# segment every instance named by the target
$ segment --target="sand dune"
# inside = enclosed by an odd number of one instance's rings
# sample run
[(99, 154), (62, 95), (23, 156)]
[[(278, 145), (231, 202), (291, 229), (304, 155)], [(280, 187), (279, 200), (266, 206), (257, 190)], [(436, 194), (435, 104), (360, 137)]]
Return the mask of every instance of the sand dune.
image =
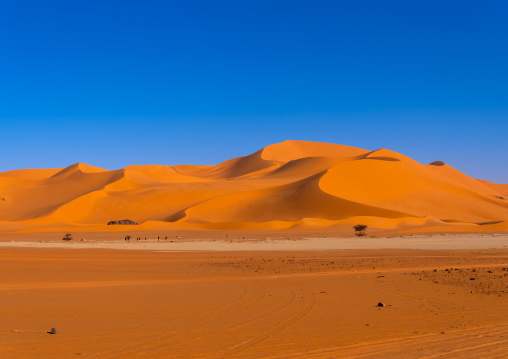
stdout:
[(328, 228), (333, 231), (360, 220), (375, 229), (395, 228), (401, 230), (419, 227), (427, 230), (460, 231), (459, 227), (474, 231), (484, 231), (486, 223), (504, 231), (508, 218), (508, 185), (474, 179), (448, 165), (438, 161), (428, 165), (421, 164), (404, 155), (385, 149), (373, 151), (342, 145), (301, 141), (286, 141), (268, 146), (248, 156), (231, 159), (214, 166), (132, 166), (112, 171), (78, 163), (63, 169), (27, 169), (0, 173), (0, 222), (9, 224), (9, 228), (43, 228), (57, 225), (102, 228), (110, 221), (127, 218), (140, 223), (148, 222), (162, 226), (191, 228), (227, 229)]
[(53, 169), (28, 169), (14, 170), (0, 173), (0, 178), (15, 178), (33, 180), (39, 180), (43, 179), (48, 178), (61, 171), (64, 168), (57, 168)]
[(508, 196), (508, 184), (497, 184), (492, 182), (479, 179), (476, 181), (478, 181), (488, 187), (489, 187), (498, 193), (502, 193), (503, 195)]

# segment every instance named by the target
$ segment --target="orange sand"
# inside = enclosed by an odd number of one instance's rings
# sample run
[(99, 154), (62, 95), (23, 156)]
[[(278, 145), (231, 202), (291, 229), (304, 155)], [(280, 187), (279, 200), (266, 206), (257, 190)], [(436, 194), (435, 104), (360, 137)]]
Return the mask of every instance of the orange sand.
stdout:
[[(508, 249), (439, 251), (393, 250), (376, 250), (244, 252), (191, 252), (122, 251), (98, 249), (34, 249), (1, 247), (0, 252), (0, 318), (0, 358), (323, 358), (505, 358), (508, 349)], [(54, 326), (58, 334), (46, 334)], [(377, 308), (378, 301), (386, 305)]]
[(21, 231), (41, 232), (46, 231), (122, 231), (130, 229), (105, 226), (111, 220), (129, 219), (141, 223), (135, 230), (143, 231), (150, 230), (180, 231), (191, 230), (240, 230), (326, 231), (351, 234), (352, 225), (360, 223), (369, 225), (371, 231), (389, 231), (396, 232), (419, 231), (459, 232), (508, 231), (508, 186), (474, 179), (445, 164), (437, 162), (430, 165), (423, 165), (405, 156), (386, 149), (372, 151), (340, 145), (300, 141), (285, 141), (265, 148), (248, 156), (232, 159), (215, 166), (130, 166), (119, 170), (109, 171), (83, 164), (76, 164), (64, 169), (20, 170), (0, 173), (0, 231), (11, 233)]
[[(285, 140), (248, 156), (232, 159), (215, 166), (130, 166), (113, 172), (80, 163), (61, 169), (19, 170), (0, 173), (0, 358), (441, 358), (505, 358), (508, 350), (508, 185), (474, 179), (439, 161), (427, 166), (387, 149), (371, 151), (341, 145)], [(353, 224), (367, 224), (369, 237), (353, 238)], [(135, 220), (139, 225), (106, 225), (110, 220)], [(71, 243), (60, 240), (67, 231), (75, 237)], [(46, 333), (53, 327), (58, 331), (55, 335)], [(126, 234), (132, 237), (130, 243), (123, 240)]]

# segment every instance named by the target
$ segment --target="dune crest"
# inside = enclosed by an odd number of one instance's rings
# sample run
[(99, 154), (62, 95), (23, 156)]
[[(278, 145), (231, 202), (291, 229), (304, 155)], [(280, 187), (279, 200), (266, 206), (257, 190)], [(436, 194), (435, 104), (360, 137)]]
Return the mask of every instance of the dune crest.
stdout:
[(359, 148), (343, 145), (317, 142), (288, 140), (286, 141), (268, 146), (261, 150), (261, 158), (270, 161), (281, 162), (285, 163), (294, 160), (309, 157), (329, 157), (334, 158), (359, 156), (368, 153), (369, 151)]
[(69, 166), (63, 169), (52, 176), (51, 177), (61, 176), (66, 175), (72, 174), (77, 172), (84, 173), (94, 173), (107, 172), (107, 170), (96, 167), (81, 163), (76, 163), (74, 164)]
[(343, 145), (303, 141), (283, 141), (266, 147), (249, 155), (228, 160), (216, 165), (191, 166), (135, 165), (112, 171), (80, 163), (61, 169), (33, 169), (11, 171), (0, 173), (0, 222), (6, 224), (5, 228), (49, 228), (61, 223), (82, 228), (102, 228), (110, 221), (119, 218), (130, 218), (144, 227), (143, 223), (174, 228), (243, 229), (340, 228), (360, 221), (374, 228), (389, 229), (419, 228), (458, 231), (460, 226), (472, 230), (485, 231), (486, 225), (503, 230), (508, 222), (508, 185), (474, 179), (446, 164), (439, 161), (423, 165), (404, 155), (384, 148), (373, 151)]

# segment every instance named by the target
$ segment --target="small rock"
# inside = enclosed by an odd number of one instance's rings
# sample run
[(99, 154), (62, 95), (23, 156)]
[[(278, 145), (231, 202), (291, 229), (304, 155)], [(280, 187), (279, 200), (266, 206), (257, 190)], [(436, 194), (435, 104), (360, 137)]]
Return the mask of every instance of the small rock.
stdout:
[(380, 302), (377, 304), (377, 307), (383, 307), (386, 305), (384, 303)]
[(57, 332), (55, 328), (51, 328), (51, 330), (47, 333), (52, 334), (56, 334)]

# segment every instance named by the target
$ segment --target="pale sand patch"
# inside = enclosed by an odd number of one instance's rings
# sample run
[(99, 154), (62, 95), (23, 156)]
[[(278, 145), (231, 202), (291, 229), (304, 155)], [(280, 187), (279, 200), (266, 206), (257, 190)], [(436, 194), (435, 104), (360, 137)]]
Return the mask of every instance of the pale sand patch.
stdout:
[(152, 241), (139, 241), (133, 240), (129, 242), (121, 241), (74, 241), (70, 242), (56, 241), (38, 241), (0, 242), (0, 247), (43, 248), (105, 249), (128, 250), (173, 251), (223, 251), (227, 252), (234, 251), (317, 251), (355, 249), (411, 249), (434, 250), (483, 249), (508, 248), (508, 234), (460, 234), (462, 235), (403, 236), (380, 238), (366, 237), (356, 238), (306, 238), (295, 240), (290, 239), (282, 240), (238, 240), (234, 241), (214, 240), (197, 240), (183, 242), (165, 241), (156, 242)]

